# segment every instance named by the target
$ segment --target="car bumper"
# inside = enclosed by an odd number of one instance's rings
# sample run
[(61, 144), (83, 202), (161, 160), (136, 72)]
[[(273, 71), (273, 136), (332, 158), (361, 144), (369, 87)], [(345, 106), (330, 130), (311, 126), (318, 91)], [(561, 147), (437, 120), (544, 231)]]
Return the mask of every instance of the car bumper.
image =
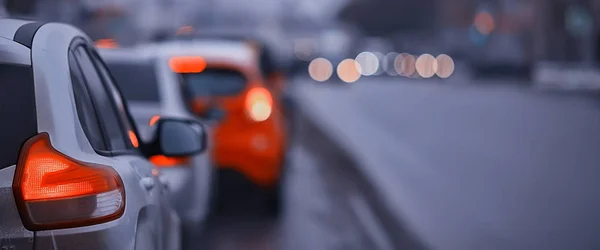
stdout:
[(136, 249), (136, 236), (137, 220), (132, 219), (126, 214), (118, 220), (91, 226), (57, 230), (41, 231), (35, 233), (35, 249), (41, 250), (46, 249), (77, 250), (81, 249), (94, 250), (132, 250)]

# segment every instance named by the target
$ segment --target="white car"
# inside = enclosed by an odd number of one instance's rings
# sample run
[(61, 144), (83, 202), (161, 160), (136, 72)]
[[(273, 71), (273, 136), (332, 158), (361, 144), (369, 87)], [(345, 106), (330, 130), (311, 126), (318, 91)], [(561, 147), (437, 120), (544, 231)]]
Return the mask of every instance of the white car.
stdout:
[(180, 220), (168, 199), (169, 193), (161, 179), (160, 173), (148, 158), (159, 155), (174, 157), (187, 157), (203, 151), (206, 147), (204, 126), (194, 121), (180, 118), (167, 118), (157, 121), (157, 132), (151, 141), (141, 142), (127, 107), (107, 68), (88, 37), (79, 30), (71, 26), (57, 23), (42, 23), (2, 18), (0, 26), (0, 114), (3, 122), (0, 131), (0, 228), (0, 249), (85, 249), (168, 250), (181, 248)]
[[(129, 105), (133, 117), (144, 141), (148, 141), (155, 132), (155, 124), (159, 117), (177, 117), (187, 119), (199, 119), (189, 111), (182, 97), (178, 82), (171, 79), (173, 74), (168, 66), (157, 58), (156, 50), (133, 49), (104, 49), (100, 50), (101, 55), (106, 62)], [(179, 158), (156, 157), (151, 160), (157, 166), (161, 174), (166, 180), (169, 189), (172, 194), (171, 201), (182, 220), (184, 236), (184, 241), (192, 241), (202, 229), (210, 208), (211, 184), (214, 172), (208, 153), (187, 158)]]

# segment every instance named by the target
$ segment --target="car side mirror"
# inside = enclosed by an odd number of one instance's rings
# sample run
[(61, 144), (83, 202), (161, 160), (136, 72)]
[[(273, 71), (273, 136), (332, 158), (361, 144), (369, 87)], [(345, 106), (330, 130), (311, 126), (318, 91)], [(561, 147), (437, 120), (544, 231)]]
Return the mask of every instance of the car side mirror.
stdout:
[(203, 125), (195, 121), (182, 119), (170, 118), (162, 118), (158, 121), (156, 133), (153, 145), (153, 155), (163, 155), (169, 157), (176, 157), (189, 156), (204, 152), (207, 147), (207, 130)]

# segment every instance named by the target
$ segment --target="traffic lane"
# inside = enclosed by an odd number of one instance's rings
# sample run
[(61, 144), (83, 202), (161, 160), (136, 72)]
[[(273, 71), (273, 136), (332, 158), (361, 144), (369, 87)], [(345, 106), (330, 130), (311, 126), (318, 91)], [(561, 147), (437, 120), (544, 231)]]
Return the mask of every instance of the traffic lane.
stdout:
[(226, 216), (228, 217), (213, 218), (208, 225), (205, 233), (199, 237), (196, 245), (188, 248), (189, 249), (214, 250), (275, 250), (279, 249), (279, 221), (275, 218), (238, 216)]
[(406, 221), (435, 248), (446, 249), (469, 248), (485, 246), (489, 249), (520, 249), (540, 247), (559, 249), (600, 245), (593, 233), (600, 232), (599, 219), (596, 212), (600, 207), (597, 182), (600, 144), (600, 119), (597, 100), (589, 96), (538, 92), (512, 85), (491, 85), (447, 86), (440, 82), (406, 81), (363, 81), (351, 86), (335, 87), (304, 85), (297, 92), (300, 101), (310, 107), (322, 126), (330, 127), (329, 132), (347, 147), (353, 147), (357, 159), (370, 168), (363, 171), (371, 181), (380, 185), (380, 190), (398, 210), (398, 219)]

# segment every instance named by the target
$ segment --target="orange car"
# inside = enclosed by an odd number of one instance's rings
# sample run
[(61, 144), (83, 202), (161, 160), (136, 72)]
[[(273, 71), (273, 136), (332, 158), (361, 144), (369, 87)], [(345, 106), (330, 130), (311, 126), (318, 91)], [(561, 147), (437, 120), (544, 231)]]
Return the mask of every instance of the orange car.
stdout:
[(286, 139), (285, 123), (280, 103), (274, 100), (271, 90), (265, 85), (265, 81), (257, 64), (257, 55), (251, 45), (243, 42), (225, 41), (202, 41), (189, 43), (189, 49), (182, 49), (186, 55), (171, 56), (169, 60), (169, 66), (171, 70), (179, 75), (185, 94), (190, 103), (190, 108), (201, 117), (209, 117), (217, 110), (225, 114), (214, 128), (214, 138), (212, 154), (215, 165), (220, 169), (232, 169), (240, 173), (257, 185), (267, 188), (277, 187), (286, 149)]

